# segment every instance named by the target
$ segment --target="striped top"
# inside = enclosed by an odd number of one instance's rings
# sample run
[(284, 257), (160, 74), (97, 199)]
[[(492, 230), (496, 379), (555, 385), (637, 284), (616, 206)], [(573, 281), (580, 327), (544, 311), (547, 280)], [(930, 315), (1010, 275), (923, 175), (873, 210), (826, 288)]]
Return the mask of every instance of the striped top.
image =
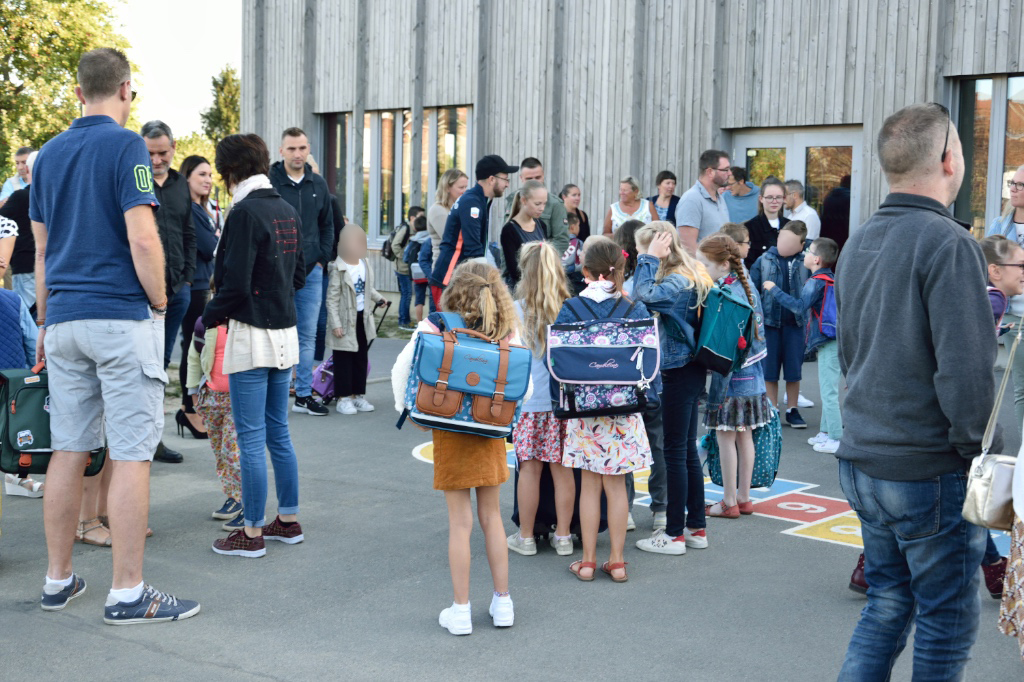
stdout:
[(620, 202), (616, 202), (610, 205), (611, 211), (611, 219), (613, 232), (617, 230), (624, 222), (634, 219), (642, 221), (645, 224), (652, 222), (655, 219), (651, 216), (650, 207), (650, 202), (644, 198), (635, 212), (631, 214), (624, 212), (620, 206)]

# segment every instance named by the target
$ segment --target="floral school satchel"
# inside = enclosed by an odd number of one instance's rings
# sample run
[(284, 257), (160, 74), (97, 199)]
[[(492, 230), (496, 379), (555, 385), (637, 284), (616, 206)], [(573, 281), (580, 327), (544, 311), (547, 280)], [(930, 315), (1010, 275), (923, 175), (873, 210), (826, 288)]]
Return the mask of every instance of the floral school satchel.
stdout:
[(521, 403), (529, 387), (532, 352), (524, 346), (510, 344), (507, 340), (493, 341), (481, 333), (467, 328), (459, 315), (452, 313), (433, 313), (427, 319), (441, 331), (435, 332), (420, 332), (417, 337), (412, 368), (406, 389), (405, 410), (397, 425), (400, 429), (407, 416), (416, 424), (427, 428), (478, 435), (490, 438), (506, 438), (511, 434), (520, 413)]
[(628, 319), (634, 305), (623, 297), (607, 316), (599, 316), (581, 296), (566, 301), (569, 310), (579, 322), (548, 325), (548, 365), (552, 378), (552, 393), (556, 398), (552, 409), (558, 419), (635, 414), (657, 406), (659, 399), (651, 384), (660, 370), (660, 345), (657, 323), (653, 318)]

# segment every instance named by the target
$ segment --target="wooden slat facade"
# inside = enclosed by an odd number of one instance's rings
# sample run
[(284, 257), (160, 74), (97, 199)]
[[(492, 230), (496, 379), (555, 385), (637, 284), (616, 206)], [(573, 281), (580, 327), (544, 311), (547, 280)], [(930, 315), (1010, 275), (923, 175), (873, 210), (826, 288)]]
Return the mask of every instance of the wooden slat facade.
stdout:
[[(244, 4), (242, 124), (273, 142), (286, 126), (306, 123), (319, 159), (325, 154), (316, 127), (317, 115), (350, 111), (359, 122), (364, 111), (411, 108), (417, 117), (424, 107), (471, 105), (474, 155), (497, 152), (513, 163), (530, 154), (543, 159), (552, 192), (571, 180), (583, 188), (583, 207), (598, 224), (617, 193), (618, 179), (630, 173), (652, 190), (655, 173), (666, 167), (677, 172), (680, 191), (695, 181), (697, 155), (709, 146), (728, 148), (733, 133), (745, 130), (800, 126), (860, 125), (863, 131), (863, 175), (859, 189), (861, 217), (868, 216), (887, 191), (872, 142), (885, 116), (908, 103), (933, 100), (952, 104), (955, 77), (1024, 72), (1024, 0), (528, 0), (511, 3), (492, 0), (254, 0)], [(350, 176), (362, 174), (362, 125), (353, 131)], [(392, 264), (376, 262), (378, 281), (393, 288)], [(413, 157), (414, 188), (420, 164), (427, 165), (417, 149)], [(415, 126), (414, 147), (422, 142)]]

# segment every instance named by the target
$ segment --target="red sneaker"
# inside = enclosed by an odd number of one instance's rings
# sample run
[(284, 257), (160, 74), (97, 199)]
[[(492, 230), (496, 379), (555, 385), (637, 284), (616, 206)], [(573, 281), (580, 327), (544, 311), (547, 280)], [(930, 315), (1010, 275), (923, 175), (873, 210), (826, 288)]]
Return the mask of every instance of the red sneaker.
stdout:
[(287, 526), (283, 524), (278, 516), (270, 524), (263, 527), (263, 538), (267, 540), (274, 540), (283, 542), (289, 544), (296, 544), (304, 541), (304, 536), (300, 524), (295, 522)]
[(219, 554), (233, 556), (240, 556), (254, 558), (265, 556), (266, 552), (263, 536), (249, 538), (242, 528), (232, 532), (225, 538), (216, 540), (213, 545), (213, 551)]
[(1003, 587), (1004, 577), (1008, 561), (1007, 557), (1002, 557), (999, 561), (988, 565), (983, 564), (981, 567), (983, 572), (986, 586), (991, 596), (995, 599), (1001, 599), (1003, 592)]

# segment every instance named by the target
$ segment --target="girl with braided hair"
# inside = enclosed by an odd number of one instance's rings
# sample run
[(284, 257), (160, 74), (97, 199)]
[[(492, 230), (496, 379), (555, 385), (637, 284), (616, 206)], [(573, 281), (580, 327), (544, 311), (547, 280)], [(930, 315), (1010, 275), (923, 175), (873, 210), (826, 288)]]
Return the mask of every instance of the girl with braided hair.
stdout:
[(706, 238), (699, 244), (697, 256), (713, 278), (750, 302), (755, 312), (756, 340), (744, 366), (729, 376), (713, 375), (704, 425), (717, 431), (724, 490), (724, 499), (707, 507), (706, 514), (713, 517), (734, 518), (753, 512), (750, 490), (755, 458), (753, 430), (767, 424), (771, 419), (773, 409), (767, 397), (761, 360), (766, 352), (761, 301), (756, 291), (751, 287), (744, 269), (740, 246), (729, 236), (718, 234)]

